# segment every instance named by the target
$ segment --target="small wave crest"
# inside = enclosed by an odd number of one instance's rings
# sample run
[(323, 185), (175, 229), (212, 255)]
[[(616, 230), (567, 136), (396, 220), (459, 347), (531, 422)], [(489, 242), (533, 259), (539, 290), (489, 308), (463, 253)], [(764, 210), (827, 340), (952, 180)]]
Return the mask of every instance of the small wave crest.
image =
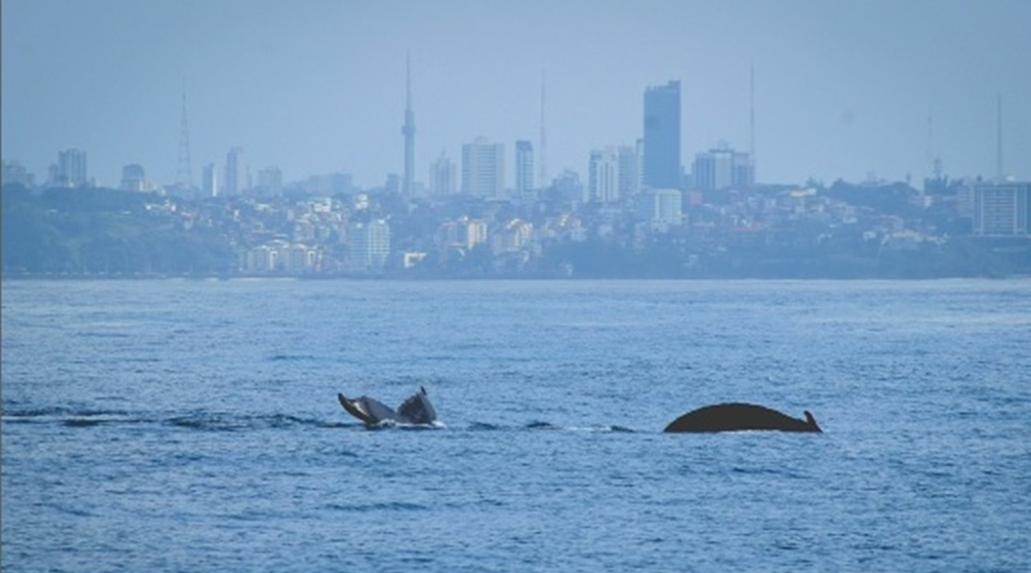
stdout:
[(64, 407), (43, 407), (41, 408), (4, 408), (3, 415), (5, 421), (30, 421), (33, 419), (61, 417), (87, 417), (110, 416), (127, 416), (129, 413), (123, 410), (112, 410), (88, 408)]
[(370, 512), (393, 511), (424, 511), (430, 509), (429, 507), (421, 504), (404, 502), (381, 502), (379, 503), (336, 503), (328, 504), (325, 508), (337, 511), (365, 513)]
[(298, 427), (337, 428), (356, 427), (360, 424), (341, 422), (333, 422), (315, 418), (310, 418), (278, 413), (272, 414), (256, 414), (246, 415), (202, 412), (188, 415), (172, 417), (167, 420), (169, 424), (183, 428), (213, 431), (235, 431), (259, 429), (285, 429)]
[(416, 424), (404, 423), (391, 420), (385, 420), (373, 425), (367, 425), (366, 428), (370, 430), (388, 430), (392, 429), (408, 431), (429, 431), (442, 429), (446, 429), (446, 425), (439, 421), (435, 421), (429, 424)]
[(39, 408), (5, 409), (2, 418), (4, 423), (37, 424), (57, 424), (71, 428), (93, 428), (106, 425), (148, 424), (171, 426), (186, 429), (209, 431), (238, 431), (268, 429), (286, 429), (300, 427), (327, 428), (356, 428), (362, 425), (357, 423), (327, 420), (281, 413), (261, 414), (246, 414), (215, 412), (163, 413), (66, 407), (47, 407)]
[(274, 362), (279, 362), (283, 361), (287, 362), (308, 361), (317, 359), (314, 355), (300, 354), (274, 354), (268, 358), (269, 361)]

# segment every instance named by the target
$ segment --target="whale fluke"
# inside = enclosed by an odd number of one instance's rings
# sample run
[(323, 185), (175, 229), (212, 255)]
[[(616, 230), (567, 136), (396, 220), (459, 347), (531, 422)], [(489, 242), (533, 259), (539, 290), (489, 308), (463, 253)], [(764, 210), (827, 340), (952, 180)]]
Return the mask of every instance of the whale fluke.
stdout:
[(686, 413), (669, 424), (663, 431), (669, 433), (694, 432), (714, 432), (752, 430), (771, 430), (797, 432), (822, 432), (815, 419), (809, 411), (804, 412), (805, 420), (794, 418), (772, 409), (758, 405), (743, 403), (724, 403), (700, 408)]
[(420, 391), (404, 401), (396, 411), (376, 400), (365, 396), (353, 399), (347, 398), (343, 393), (338, 393), (338, 400), (343, 408), (351, 415), (368, 425), (375, 425), (385, 421), (389, 421), (412, 424), (432, 424), (436, 419), (436, 412), (429, 400), (426, 390), (420, 386)]
[(407, 399), (400, 405), (397, 412), (400, 418), (410, 423), (417, 424), (429, 424), (436, 420), (436, 413), (434, 408), (428, 399), (426, 390), (420, 385), (420, 391)]

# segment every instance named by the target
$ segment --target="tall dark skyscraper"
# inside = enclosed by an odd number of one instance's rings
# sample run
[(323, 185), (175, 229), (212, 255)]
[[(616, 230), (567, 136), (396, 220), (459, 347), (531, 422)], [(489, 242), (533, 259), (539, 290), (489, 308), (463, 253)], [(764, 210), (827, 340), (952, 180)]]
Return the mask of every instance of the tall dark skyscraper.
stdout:
[(666, 188), (679, 189), (681, 184), (680, 143), (680, 81), (671, 81), (664, 86), (647, 87), (644, 96), (644, 132), (643, 183), (652, 188)]
[(405, 196), (411, 197), (414, 189), (413, 181), (414, 173), (414, 138), (416, 130), (415, 126), (414, 115), (412, 108), (412, 97), (410, 67), (410, 55), (406, 55), (406, 103), (404, 124), (402, 127), (402, 133), (404, 137), (404, 170), (402, 187), (402, 191)]

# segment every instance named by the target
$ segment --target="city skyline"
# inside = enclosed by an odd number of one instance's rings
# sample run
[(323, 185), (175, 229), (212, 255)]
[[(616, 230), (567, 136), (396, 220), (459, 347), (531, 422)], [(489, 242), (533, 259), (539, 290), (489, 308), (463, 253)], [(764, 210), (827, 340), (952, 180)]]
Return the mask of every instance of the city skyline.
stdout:
[[(366, 18), (376, 30), (385, 16), (376, 8), (350, 4), (331, 9), (314, 3), (290, 13), (283, 26), (314, 26), (315, 39), (294, 57), (271, 56), (262, 63), (240, 58), (237, 72), (213, 78), (206, 66), (188, 62), (191, 48), (155, 43), (151, 59), (141, 55), (131, 62), (125, 77), (141, 76), (136, 92), (156, 97), (125, 99), (134, 93), (104, 85), (70, 81), (90, 88), (47, 91), (43, 70), (66, 51), (52, 50), (44, 58), (30, 32), (40, 25), (41, 10), (27, 3), (4, 3), (4, 160), (19, 160), (41, 179), (59, 150), (78, 147), (90, 154), (90, 173), (100, 184), (115, 185), (125, 164), (139, 163), (160, 184), (176, 181), (183, 77), (190, 106), (191, 154), (200, 164), (219, 163), (229, 148), (245, 148), (253, 172), (275, 164), (289, 181), (320, 173), (347, 172), (363, 187), (381, 186), (388, 173), (404, 174), (396, 121), (404, 111), (405, 51), (413, 49), (413, 84), (419, 87), (421, 124), (412, 177), (420, 183), (442, 148), (455, 158), (463, 145), (481, 134), (512, 149), (516, 140), (539, 142), (543, 99), (541, 71), (547, 71), (548, 147), (539, 149), (537, 160), (554, 174), (570, 168), (586, 176), (591, 149), (630, 144), (641, 137), (641, 90), (673, 80), (682, 82), (680, 164), (689, 168), (695, 155), (725, 142), (740, 150), (751, 148), (751, 71), (754, 65), (755, 128), (762, 182), (799, 182), (808, 178), (861, 180), (870, 172), (886, 179), (919, 181), (933, 170), (928, 157), (941, 157), (947, 174), (993, 176), (996, 170), (996, 96), (1003, 98), (1005, 171), (1019, 179), (1029, 177), (1029, 79), (1012, 71), (1013, 56), (1030, 41), (1003, 33), (992, 52), (972, 53), (944, 76), (933, 70), (903, 73), (926, 94), (897, 89), (893, 109), (882, 98), (899, 86), (897, 65), (882, 59), (887, 48), (865, 41), (855, 46), (877, 53), (824, 59), (809, 79), (783, 69), (804, 60), (777, 61), (754, 49), (689, 51), (607, 74), (579, 50), (550, 59), (541, 56), (548, 46), (525, 44), (527, 55), (498, 66), (488, 57), (448, 59), (457, 44), (421, 26), (408, 35), (413, 46), (396, 46), (374, 53), (366, 63), (317, 51), (333, 45), (314, 19), (319, 16)], [(76, 16), (90, 23), (117, 6), (115, 21), (147, 13), (152, 20), (172, 16), (172, 30), (198, 7), (188, 3), (178, 11), (162, 4), (142, 7), (117, 2), (84, 8), (68, 3), (47, 21), (59, 34), (74, 35), (64, 19)], [(339, 78), (354, 92), (375, 94), (375, 101), (336, 100), (336, 104), (286, 98), (281, 91), (299, 80), (316, 83), (314, 93), (339, 95)], [(1025, 5), (998, 3), (968, 23), (974, 30), (1019, 19), (1011, 16), (1029, 11)], [(82, 79), (83, 69), (61, 68), (113, 47), (89, 46), (54, 73), (71, 80)], [(922, 14), (928, 21), (956, 19), (965, 3), (936, 5)], [(656, 46), (628, 51), (626, 55), (647, 55), (681, 36), (661, 27), (650, 36)], [(467, 23), (508, 15), (505, 8), (473, 5)], [(705, 5), (678, 6), (656, 3), (670, 13), (689, 12), (696, 20), (715, 16)], [(844, 71), (858, 72), (859, 88), (846, 93), (831, 81)], [(246, 78), (254, 66), (279, 72), (278, 81), (268, 85)], [(445, 3), (434, 21), (450, 28), (460, 3)], [(283, 9), (270, 4), (266, 9), (245, 13), (249, 22), (264, 22)], [(628, 8), (609, 5), (596, 20), (605, 27)], [(887, 30), (899, 26), (918, 11), (910, 6), (897, 20), (883, 22)], [(912, 43), (925, 53), (902, 57), (911, 64), (917, 55), (932, 56), (916, 30)], [(970, 77), (969, 81), (948, 90), (933, 89), (945, 79)], [(759, 14), (771, 8), (738, 3), (731, 11)], [(293, 105), (269, 106), (270, 92), (284, 102), (313, 103), (310, 110)], [(719, 67), (688, 66), (706, 56), (719, 55)], [(243, 53), (239, 47), (213, 51), (214, 61)], [(317, 74), (292, 74), (285, 65), (298, 63)], [(934, 49), (963, 51), (968, 41), (966, 33), (953, 46)], [(557, 22), (567, 21), (571, 10), (566, 4), (553, 16)], [(398, 25), (408, 32), (415, 17), (408, 13)], [(224, 93), (228, 80), (243, 81), (242, 88)], [(819, 21), (830, 13), (821, 7), (808, 17)], [(634, 12), (636, 28), (653, 21)], [(583, 90), (584, 79), (596, 80), (599, 89)], [(506, 174), (505, 188), (515, 187), (514, 173)], [(487, 55), (505, 55), (502, 47), (492, 46)], [(245, 36), (244, 46), (268, 41)], [(125, 125), (142, 112), (149, 120)], [(217, 105), (229, 95), (234, 108)], [(101, 77), (110, 72), (101, 67), (90, 71)], [(43, 88), (32, 88), (30, 80), (43, 80)], [(792, 3), (781, 12), (797, 10), (802, 4)], [(27, 101), (26, 88), (41, 97)], [(107, 30), (115, 40), (126, 33)], [(811, 31), (817, 40), (829, 32)], [(360, 115), (364, 123), (347, 128)], [(305, 145), (294, 145), (304, 132)], [(472, 46), (485, 40), (477, 33)], [(230, 25), (230, 35), (243, 33)]]

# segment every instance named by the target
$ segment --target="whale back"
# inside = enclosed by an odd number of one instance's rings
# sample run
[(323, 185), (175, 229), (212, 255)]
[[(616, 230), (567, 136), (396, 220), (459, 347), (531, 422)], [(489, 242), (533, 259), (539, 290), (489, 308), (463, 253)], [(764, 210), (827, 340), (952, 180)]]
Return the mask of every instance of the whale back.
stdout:
[(821, 432), (810, 412), (806, 412), (807, 420), (802, 420), (788, 416), (778, 411), (760, 405), (741, 403), (726, 403), (703, 407), (684, 414), (672, 422), (665, 428), (664, 432), (712, 432), (754, 430), (768, 430), (806, 432)]
[(397, 414), (394, 410), (382, 403), (374, 399), (364, 396), (354, 399), (350, 399), (342, 394), (338, 394), (338, 399), (340, 403), (346, 411), (366, 424), (373, 425), (386, 420), (397, 420)]

